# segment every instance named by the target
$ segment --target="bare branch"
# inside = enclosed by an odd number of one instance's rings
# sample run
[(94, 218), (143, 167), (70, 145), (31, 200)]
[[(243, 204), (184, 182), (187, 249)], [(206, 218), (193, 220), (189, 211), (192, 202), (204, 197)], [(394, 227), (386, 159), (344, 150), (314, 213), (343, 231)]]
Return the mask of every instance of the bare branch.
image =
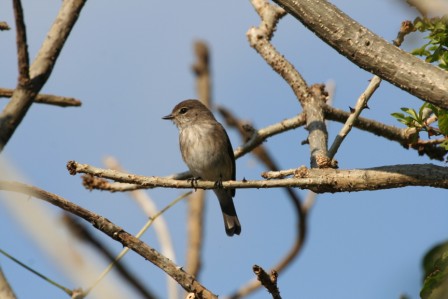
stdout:
[(276, 6), (270, 4), (264, 0), (261, 1), (253, 0), (252, 3), (257, 12), (261, 17), (261, 24), (258, 28), (253, 27), (246, 33), (250, 46), (254, 48), (273, 69), (277, 73), (289, 84), (297, 98), (300, 101), (308, 95), (308, 87), (306, 82), (292, 64), (281, 55), (270, 42), (270, 38), (272, 37), (272, 33), (275, 29), (275, 25), (284, 14), (283, 10), (280, 11)]
[(273, 33), (278, 20), (285, 14), (284, 10), (277, 7), (264, 0), (253, 0), (252, 4), (259, 15), (261, 19), (260, 27), (248, 29), (247, 36), (250, 44), (262, 57), (289, 85), (301, 104), (306, 115), (306, 122), (309, 133), (308, 141), (310, 145), (311, 159), (311, 167), (318, 167), (322, 168), (329, 167), (333, 167), (333, 163), (327, 156), (327, 134), (322, 107), (326, 100), (327, 95), (322, 86), (316, 85), (309, 87), (305, 81), (293, 65), (278, 52), (270, 42)]
[[(81, 101), (77, 99), (69, 97), (65, 97), (47, 94), (39, 94), (34, 98), (34, 103), (46, 104), (63, 107), (81, 106)], [(0, 88), (0, 98), (4, 97), (7, 98), (13, 97), (12, 96), (14, 92), (14, 89), (12, 89)]]
[(37, 198), (41, 199), (66, 211), (82, 218), (99, 230), (120, 243), (124, 246), (129, 248), (161, 269), (176, 280), (186, 291), (195, 293), (198, 298), (218, 298), (190, 275), (184, 271), (170, 260), (151, 247), (113, 223), (101, 216), (79, 206), (59, 196), (33, 186), (28, 185), (16, 182), (0, 181), (0, 189), (2, 190), (22, 193)]
[(28, 83), (30, 78), (29, 71), (29, 60), (27, 40), (26, 33), (26, 29), (21, 1), (22, 0), (13, 0), (14, 13), (15, 17), (16, 31), (16, 38), (18, 57), (18, 67), (19, 73), (18, 86), (24, 86)]
[(253, 133), (249, 140), (235, 150), (235, 157), (238, 158), (250, 152), (263, 142), (268, 138), (286, 131), (297, 128), (306, 124), (306, 119), (305, 114), (301, 113), (296, 116), (282, 121), (259, 130)]
[[(176, 263), (176, 257), (169, 229), (165, 219), (156, 206), (155, 202), (148, 194), (142, 190), (135, 190), (135, 189), (128, 193), (131, 198), (135, 201), (148, 217), (150, 220), (157, 216), (157, 221), (154, 221), (152, 225), (159, 241), (162, 254)], [(168, 293), (167, 298), (176, 299), (179, 297), (177, 283), (171, 277), (167, 275), (167, 283)], [(113, 170), (124, 171), (118, 160), (111, 156), (104, 158), (104, 165)], [(127, 184), (115, 183), (125, 185)]]
[(378, 76), (374, 76), (371, 80), (366, 90), (362, 93), (358, 99), (354, 111), (350, 115), (342, 128), (339, 133), (336, 137), (329, 151), (328, 156), (332, 159), (340, 146), (347, 135), (351, 130), (354, 124), (359, 117), (361, 111), (367, 107), (367, 103), (370, 98), (375, 91), (379, 86), (382, 80)]
[(277, 285), (277, 279), (278, 275), (276, 271), (271, 271), (271, 275), (268, 275), (263, 268), (257, 265), (253, 265), (253, 271), (257, 277), (257, 278), (272, 296), (273, 299), (281, 299), (280, 293), (278, 288)]
[(2, 129), (0, 132), (0, 152), (7, 143), (27, 112), (37, 94), (41, 89), (50, 75), (58, 57), (60, 52), (74, 25), (86, 0), (67, 0), (62, 2), (62, 6), (56, 19), (46, 37), (33, 63), (29, 69), (30, 82), (24, 86), (18, 85), (18, 88), (14, 91), (13, 96), (0, 115), (0, 126)]
[[(398, 165), (386, 166), (364, 169), (345, 170), (323, 169), (308, 169), (304, 167), (290, 170), (289, 175), (295, 174), (295, 178), (263, 180), (223, 181), (221, 185), (225, 188), (261, 188), (294, 187), (311, 190), (317, 193), (333, 192), (348, 192), (397, 188), (409, 186), (427, 186), (439, 188), (448, 188), (448, 168), (430, 164), (409, 164), (407, 165)], [(125, 183), (139, 184), (143, 188), (153, 188), (157, 187), (187, 189), (192, 188), (191, 182), (184, 180), (177, 180), (155, 176), (149, 177), (118, 172), (112, 170), (96, 168), (87, 164), (80, 164), (74, 161), (70, 161), (66, 164), (70, 174), (85, 173)], [(197, 181), (194, 187), (200, 189), (217, 189), (214, 181)], [(265, 177), (276, 177), (277, 173), (268, 173)]]
[(396, 47), (359, 24), (341, 11), (337, 7), (325, 0), (273, 0), (276, 2), (333, 48), (357, 65), (417, 97), (448, 110), (448, 72), (430, 64)]
[(206, 43), (202, 41), (196, 41), (194, 45), (194, 49), (196, 56), (196, 62), (192, 65), (192, 69), (196, 77), (196, 88), (198, 96), (198, 99), (208, 107), (211, 108), (211, 89), (210, 66), (210, 55), (208, 47)]
[[(69, 214), (65, 214), (63, 217), (63, 222), (69, 229), (72, 234), (79, 240), (87, 243), (91, 245), (102, 254), (110, 261), (114, 261), (116, 255), (110, 250), (104, 244), (89, 231), (85, 225)], [(145, 285), (139, 281), (139, 279), (134, 275), (132, 273), (125, 264), (121, 262), (117, 262), (114, 267), (117, 271), (123, 278), (126, 281), (144, 298), (149, 299), (153, 299), (157, 298), (150, 290), (147, 285)]]

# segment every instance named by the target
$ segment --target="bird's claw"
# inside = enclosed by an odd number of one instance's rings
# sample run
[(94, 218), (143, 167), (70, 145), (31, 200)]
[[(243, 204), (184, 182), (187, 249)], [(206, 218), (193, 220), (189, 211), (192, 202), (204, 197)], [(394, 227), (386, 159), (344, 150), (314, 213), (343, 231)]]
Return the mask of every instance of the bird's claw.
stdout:
[(197, 181), (202, 178), (198, 177), (191, 177), (193, 178), (188, 178), (187, 181), (189, 181), (191, 183), (191, 187), (194, 188), (195, 191), (197, 191), (197, 184), (198, 186)]

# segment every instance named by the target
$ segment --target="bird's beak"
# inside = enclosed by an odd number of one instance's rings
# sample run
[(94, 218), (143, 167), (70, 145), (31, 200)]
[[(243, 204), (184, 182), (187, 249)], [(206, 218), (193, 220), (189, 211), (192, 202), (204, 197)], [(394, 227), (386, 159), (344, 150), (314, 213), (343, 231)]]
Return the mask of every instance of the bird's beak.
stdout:
[(167, 115), (161, 118), (167, 120), (171, 120), (175, 117), (171, 114)]

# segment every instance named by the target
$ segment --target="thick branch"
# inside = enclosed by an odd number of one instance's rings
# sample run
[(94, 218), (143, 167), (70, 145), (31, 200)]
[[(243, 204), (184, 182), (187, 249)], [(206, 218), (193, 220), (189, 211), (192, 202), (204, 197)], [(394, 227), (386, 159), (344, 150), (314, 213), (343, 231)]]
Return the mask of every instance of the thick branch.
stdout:
[(124, 246), (129, 248), (164, 271), (179, 283), (186, 291), (195, 293), (198, 298), (218, 298), (198, 282), (190, 275), (182, 270), (182, 268), (176, 265), (170, 260), (159, 253), (148, 245), (105, 218), (79, 206), (57, 195), (35, 187), (16, 182), (0, 181), (0, 189), (2, 190), (22, 193), (37, 198), (44, 200), (66, 211), (82, 218), (99, 230), (120, 243)]
[[(397, 188), (409, 186), (427, 186), (439, 188), (448, 188), (448, 168), (429, 164), (410, 164), (408, 165), (400, 165), (386, 166), (366, 169), (344, 170), (322, 169), (308, 169), (304, 167), (290, 170), (289, 175), (295, 174), (295, 178), (264, 180), (222, 181), (223, 188), (261, 188), (294, 187), (311, 190), (317, 193), (336, 192), (348, 192)], [(185, 180), (176, 180), (160, 177), (147, 177), (98, 168), (85, 164), (80, 164), (74, 161), (69, 161), (67, 165), (70, 174), (84, 173), (126, 183), (138, 184), (145, 188), (153, 188), (158, 187), (187, 189), (192, 188), (192, 182)], [(212, 181), (199, 181), (195, 182), (194, 187), (200, 189), (216, 189), (216, 183)]]
[(448, 72), (425, 62), (414, 56), (401, 50), (359, 24), (326, 0), (274, 0), (324, 41), (361, 68), (373, 73), (415, 96), (443, 108), (448, 109)]

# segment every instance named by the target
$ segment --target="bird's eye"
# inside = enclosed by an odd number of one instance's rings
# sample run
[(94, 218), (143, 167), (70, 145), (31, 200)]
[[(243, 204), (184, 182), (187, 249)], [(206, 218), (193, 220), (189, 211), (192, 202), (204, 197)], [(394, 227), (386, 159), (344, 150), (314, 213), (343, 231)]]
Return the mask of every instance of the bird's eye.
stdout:
[(179, 114), (184, 114), (189, 110), (185, 107), (181, 108), (179, 112), (181, 113)]

